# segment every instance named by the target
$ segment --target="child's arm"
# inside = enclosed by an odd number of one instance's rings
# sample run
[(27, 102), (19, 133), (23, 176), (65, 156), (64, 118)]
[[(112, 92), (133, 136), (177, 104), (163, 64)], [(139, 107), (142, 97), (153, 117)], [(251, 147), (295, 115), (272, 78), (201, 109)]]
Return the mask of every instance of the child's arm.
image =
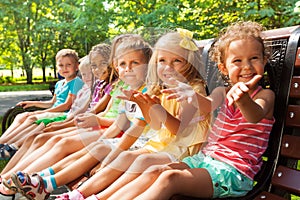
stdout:
[[(140, 93), (140, 92), (133, 90), (128, 90), (122, 89), (124, 96), (118, 96), (116, 97), (125, 100), (132, 101), (138, 104), (141, 110), (146, 122), (154, 129), (157, 130), (161, 128), (162, 120), (151, 120), (151, 116), (154, 118), (152, 119), (157, 118), (154, 116), (156, 113), (161, 114), (154, 110), (159, 109), (161, 109), (160, 103), (160, 99), (155, 96), (150, 97), (149, 95)], [(156, 116), (160, 118), (165, 118), (165, 115), (161, 116)]]
[(92, 109), (90, 112), (95, 114), (105, 111), (110, 102), (111, 98), (112, 97), (108, 94), (105, 94), (100, 100)]
[(261, 77), (261, 76), (257, 75), (247, 83), (240, 82), (236, 84), (228, 91), (227, 96), (228, 101), (229, 99), (229, 105), (234, 103), (238, 106), (246, 120), (252, 123), (258, 123), (262, 118), (272, 119), (273, 115), (274, 104), (275, 98), (275, 94), (270, 90), (266, 89), (262, 90), (252, 99), (249, 94), (248, 91), (252, 89), (257, 84)]
[(50, 132), (66, 128), (70, 127), (74, 127), (75, 126), (74, 121), (74, 119), (73, 119), (69, 121), (58, 122), (54, 122), (47, 125), (43, 130), (43, 132)]
[(34, 107), (45, 108), (49, 108), (53, 105), (56, 100), (56, 95), (54, 95), (51, 100), (47, 101), (23, 101), (16, 104), (18, 106), (22, 106), (25, 110), (25, 108)]
[(69, 93), (69, 94), (65, 102), (55, 107), (50, 108), (42, 111), (43, 112), (63, 112), (69, 110), (71, 107), (73, 102), (75, 101), (76, 95)]

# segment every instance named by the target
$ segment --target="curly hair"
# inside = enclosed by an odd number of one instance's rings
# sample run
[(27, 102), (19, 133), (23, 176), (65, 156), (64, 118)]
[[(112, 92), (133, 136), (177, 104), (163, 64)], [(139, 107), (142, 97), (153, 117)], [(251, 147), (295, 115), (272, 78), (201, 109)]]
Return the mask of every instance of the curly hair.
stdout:
[(250, 38), (253, 38), (258, 41), (262, 45), (263, 49), (263, 56), (268, 58), (270, 54), (269, 48), (266, 47), (263, 40), (263, 36), (262, 32), (266, 29), (263, 26), (256, 22), (247, 21), (245, 22), (238, 22), (234, 23), (221, 31), (219, 36), (213, 46), (210, 52), (210, 56), (213, 61), (219, 63), (224, 63), (225, 61), (225, 54), (229, 46), (232, 41)]

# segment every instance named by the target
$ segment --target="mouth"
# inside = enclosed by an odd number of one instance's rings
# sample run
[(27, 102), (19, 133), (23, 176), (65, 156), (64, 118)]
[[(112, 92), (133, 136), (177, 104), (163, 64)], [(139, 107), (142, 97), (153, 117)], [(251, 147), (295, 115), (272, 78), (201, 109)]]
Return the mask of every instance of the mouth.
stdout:
[(166, 78), (171, 78), (175, 76), (172, 74), (163, 74), (163, 77)]
[(252, 73), (250, 74), (245, 74), (239, 76), (242, 78), (251, 78), (255, 76), (257, 74)]

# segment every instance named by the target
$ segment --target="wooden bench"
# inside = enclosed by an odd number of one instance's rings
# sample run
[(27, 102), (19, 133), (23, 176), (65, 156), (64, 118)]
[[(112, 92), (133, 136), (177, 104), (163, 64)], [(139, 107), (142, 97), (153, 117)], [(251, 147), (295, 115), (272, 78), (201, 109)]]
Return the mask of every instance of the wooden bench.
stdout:
[[(289, 80), (290, 82), (288, 86), (289, 91), (287, 95), (288, 100), (287, 101), (286, 112), (282, 112), (282, 116), (285, 117), (285, 122), (282, 128), (283, 135), (282, 133), (281, 145), (279, 150), (278, 161), (275, 170), (271, 179), (271, 183), (267, 190), (258, 195), (255, 199), (268, 199), (272, 200), (281, 199), (290, 199), (292, 195), (297, 195), (296, 199), (300, 199), (300, 171), (299, 167), (300, 153), (300, 48), (299, 35), (298, 38), (293, 38), (295, 45), (298, 49), (293, 49), (288, 56), (290, 60), (289, 64), (291, 68), (289, 73), (293, 76)], [(293, 55), (293, 54), (296, 50), (298, 52)]]
[[(295, 169), (296, 165), (296, 161), (300, 159), (300, 49), (299, 51), (300, 43), (300, 26), (296, 26), (285, 28), (265, 31), (266, 36), (265, 41), (272, 49), (272, 54), (266, 67), (266, 77), (261, 83), (264, 87), (269, 87), (274, 91), (276, 95), (274, 116), (276, 120), (271, 133), (268, 148), (264, 155), (264, 163), (260, 172), (256, 175), (254, 188), (246, 196), (238, 198), (227, 198), (230, 199), (239, 199), (243, 200), (247, 199), (251, 200), (256, 199), (274, 199), (276, 198), (281, 199), (285, 196), (291, 193), (300, 195), (300, 171)], [(206, 40), (206, 44), (203, 49), (204, 62), (206, 66), (207, 80), (209, 90), (211, 91), (217, 86), (223, 84), (218, 71), (216, 64), (209, 60), (208, 53), (213, 40)], [(179, 195), (175, 195), (170, 200), (195, 200), (201, 198), (196, 198)], [(202, 189), (195, 186), (195, 189)]]

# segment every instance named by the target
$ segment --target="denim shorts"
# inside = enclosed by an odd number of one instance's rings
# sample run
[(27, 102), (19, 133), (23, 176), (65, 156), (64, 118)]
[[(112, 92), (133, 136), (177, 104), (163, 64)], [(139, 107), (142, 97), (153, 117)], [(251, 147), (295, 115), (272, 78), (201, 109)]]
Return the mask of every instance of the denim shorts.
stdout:
[(193, 156), (184, 158), (183, 161), (185, 163), (191, 168), (203, 168), (207, 170), (211, 177), (213, 186), (214, 193), (213, 194), (213, 198), (236, 197), (245, 196), (253, 187), (253, 181), (239, 172), (233, 167), (221, 161), (216, 160), (210, 156), (206, 156), (201, 153), (199, 153)]

